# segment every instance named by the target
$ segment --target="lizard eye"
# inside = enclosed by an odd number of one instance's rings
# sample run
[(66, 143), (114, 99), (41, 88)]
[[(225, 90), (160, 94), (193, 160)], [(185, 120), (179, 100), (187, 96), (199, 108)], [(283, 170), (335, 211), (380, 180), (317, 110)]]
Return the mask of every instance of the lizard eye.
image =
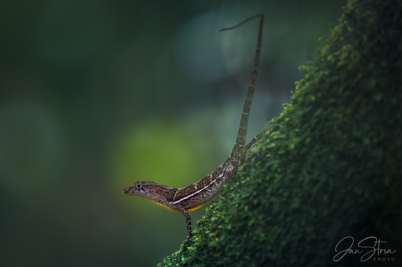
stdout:
[(144, 192), (144, 189), (141, 183), (137, 183), (136, 185), (137, 189), (141, 191), (142, 192)]

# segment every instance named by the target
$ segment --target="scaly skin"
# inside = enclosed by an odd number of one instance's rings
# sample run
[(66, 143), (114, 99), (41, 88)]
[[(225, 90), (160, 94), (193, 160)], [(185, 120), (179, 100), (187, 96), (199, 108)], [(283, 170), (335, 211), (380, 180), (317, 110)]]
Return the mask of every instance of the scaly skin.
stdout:
[(247, 22), (252, 19), (259, 17), (260, 19), (258, 37), (256, 50), (253, 70), (249, 87), (242, 114), (236, 142), (229, 158), (208, 175), (202, 179), (184, 188), (173, 188), (153, 182), (139, 181), (132, 186), (123, 190), (124, 194), (143, 197), (148, 199), (165, 208), (175, 211), (179, 211), (185, 216), (186, 220), (187, 230), (190, 238), (192, 235), (191, 218), (188, 212), (196, 210), (220, 192), (224, 184), (232, 178), (237, 168), (243, 164), (246, 159), (246, 151), (258, 140), (261, 135), (257, 135), (250, 143), (246, 145), (248, 120), (254, 92), (258, 74), (262, 39), (262, 34), (264, 15), (258, 14), (247, 19), (232, 27), (222, 29), (219, 31), (231, 30)]

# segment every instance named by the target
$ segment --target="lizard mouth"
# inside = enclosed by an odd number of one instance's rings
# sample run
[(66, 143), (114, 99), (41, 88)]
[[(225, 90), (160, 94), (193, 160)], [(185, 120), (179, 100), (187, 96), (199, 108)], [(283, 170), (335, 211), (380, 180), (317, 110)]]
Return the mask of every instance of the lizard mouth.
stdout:
[(131, 187), (129, 187), (124, 189), (123, 190), (124, 195), (125, 194), (129, 194), (130, 192)]

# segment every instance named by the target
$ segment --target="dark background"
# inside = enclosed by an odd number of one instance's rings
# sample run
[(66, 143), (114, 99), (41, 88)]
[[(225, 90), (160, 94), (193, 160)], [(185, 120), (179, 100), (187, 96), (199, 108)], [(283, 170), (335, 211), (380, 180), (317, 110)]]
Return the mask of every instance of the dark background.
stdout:
[[(258, 24), (257, 19), (235, 30), (217, 33), (217, 29), (230, 26), (256, 13), (266, 14), (260, 74), (250, 120), (249, 139), (262, 130), (265, 122), (281, 112), (283, 103), (288, 101), (295, 82), (304, 75), (297, 67), (313, 58), (321, 37), (325, 37), (337, 22), (346, 1), (295, 0), (255, 1), (50, 1), (0, 1), (0, 266), (153, 266), (165, 256), (177, 250), (187, 235), (184, 216), (163, 209), (146, 200), (125, 196), (121, 190), (139, 180), (149, 180), (175, 187), (182, 187), (199, 180), (226, 159), (234, 143), (242, 107), (252, 68)], [(202, 209), (193, 213), (193, 223), (205, 213)]]

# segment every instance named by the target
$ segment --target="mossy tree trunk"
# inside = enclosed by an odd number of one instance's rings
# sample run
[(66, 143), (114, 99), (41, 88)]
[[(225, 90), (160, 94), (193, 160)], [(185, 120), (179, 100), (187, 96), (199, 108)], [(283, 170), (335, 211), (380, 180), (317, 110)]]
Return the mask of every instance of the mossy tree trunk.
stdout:
[[(397, 253), (380, 256), (395, 259), (394, 265), (402, 261), (398, 250), (402, 250), (402, 222), (401, 218), (402, 178), (402, 0), (350, 0), (338, 24), (323, 42), (322, 47), (314, 61), (304, 65), (305, 77), (298, 83), (290, 103), (285, 105), (283, 113), (277, 118), (268, 123), (266, 135), (257, 145), (251, 158), (238, 172), (208, 209), (205, 215), (198, 223), (194, 238), (188, 242), (189, 246), (164, 259), (158, 266), (348, 266), (360, 263), (362, 255), (347, 255), (337, 263), (333, 262), (336, 244), (347, 235), (355, 238), (353, 249), (357, 249), (357, 242), (366, 237), (375, 236), (388, 243), (380, 245)], [(373, 260), (379, 256), (375, 255), (364, 266), (385, 264)]]

